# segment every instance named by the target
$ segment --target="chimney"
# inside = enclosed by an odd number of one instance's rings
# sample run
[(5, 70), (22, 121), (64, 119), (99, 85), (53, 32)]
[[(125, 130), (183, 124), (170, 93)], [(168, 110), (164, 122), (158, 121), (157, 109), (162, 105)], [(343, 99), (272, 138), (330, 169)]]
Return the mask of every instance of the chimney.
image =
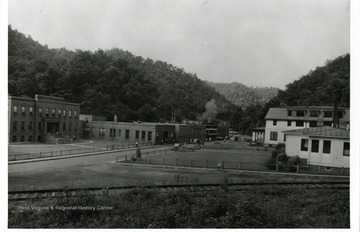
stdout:
[(335, 101), (334, 105), (333, 118), (333, 126), (334, 128), (338, 128), (339, 127), (338, 122), (338, 110), (339, 112), (338, 107), (338, 101)]
[(117, 115), (115, 113), (114, 118), (114, 122), (117, 122)]

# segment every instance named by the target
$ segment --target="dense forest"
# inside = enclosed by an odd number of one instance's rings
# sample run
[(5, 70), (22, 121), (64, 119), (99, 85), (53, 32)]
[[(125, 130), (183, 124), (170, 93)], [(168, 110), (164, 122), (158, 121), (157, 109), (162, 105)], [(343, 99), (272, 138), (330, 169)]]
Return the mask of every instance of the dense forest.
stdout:
[(228, 121), (238, 108), (226, 99), (194, 74), (187, 73), (182, 69), (161, 61), (155, 61), (136, 56), (127, 51), (115, 48), (107, 51), (99, 50), (94, 52), (78, 50), (70, 51), (64, 48), (58, 49), (50, 49), (46, 46), (40, 44), (9, 26), (9, 81), (8, 86), (10, 95), (34, 97), (35, 94), (40, 94), (64, 97), (68, 101), (81, 103), (81, 114), (105, 115), (108, 120), (112, 120), (114, 113), (118, 115), (119, 120), (126, 121), (140, 120), (145, 121), (169, 121), (175, 114), (176, 121), (201, 119), (204, 112), (206, 103), (214, 99), (216, 103), (217, 119)]
[(278, 88), (270, 87), (260, 88), (262, 87), (249, 87), (243, 84), (235, 82), (231, 83), (223, 83), (205, 82), (209, 85), (213, 87), (228, 100), (234, 104), (243, 108), (245, 108), (251, 105), (257, 104), (262, 105), (266, 104), (269, 100), (277, 96), (279, 90)]
[[(350, 54), (344, 55), (332, 61), (327, 61), (325, 66), (319, 67), (286, 86), (285, 90), (279, 90), (277, 95), (268, 102), (264, 103), (277, 89), (268, 88), (265, 95), (259, 94), (256, 88), (251, 91), (244, 91), (244, 95), (255, 96), (253, 100), (236, 100), (236, 96), (245, 96), (239, 93), (232, 98), (227, 99), (206, 82), (201, 80), (194, 74), (188, 73), (183, 69), (164, 62), (136, 56), (127, 51), (116, 48), (109, 50), (98, 50), (94, 52), (81, 50), (71, 51), (64, 48), (52, 49), (13, 29), (9, 25), (8, 70), (8, 90), (10, 95), (33, 97), (37, 94), (49, 95), (63, 97), (68, 101), (81, 103), (81, 114), (105, 115), (110, 121), (116, 113), (120, 121), (151, 121), (162, 122), (171, 121), (173, 114), (177, 123), (186, 120), (205, 120), (206, 105), (213, 105), (217, 108), (212, 109), (212, 119), (229, 122), (232, 128), (243, 133), (251, 133), (251, 128), (264, 125), (264, 117), (270, 107), (292, 105), (329, 105), (350, 106)], [(241, 83), (236, 88), (241, 89)]]

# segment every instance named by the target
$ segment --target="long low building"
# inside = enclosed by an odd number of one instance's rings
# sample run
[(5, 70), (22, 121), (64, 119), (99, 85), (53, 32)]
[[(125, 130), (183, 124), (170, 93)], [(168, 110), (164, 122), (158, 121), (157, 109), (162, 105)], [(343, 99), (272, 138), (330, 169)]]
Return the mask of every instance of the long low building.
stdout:
[[(188, 142), (192, 139), (199, 139), (204, 141), (206, 136), (205, 126), (196, 124), (177, 124), (163, 123), (141, 122), (121, 122), (97, 121), (88, 120), (84, 121), (84, 139), (112, 141), (118, 143), (144, 143), (167, 144)], [(84, 120), (89, 117), (80, 117)]]

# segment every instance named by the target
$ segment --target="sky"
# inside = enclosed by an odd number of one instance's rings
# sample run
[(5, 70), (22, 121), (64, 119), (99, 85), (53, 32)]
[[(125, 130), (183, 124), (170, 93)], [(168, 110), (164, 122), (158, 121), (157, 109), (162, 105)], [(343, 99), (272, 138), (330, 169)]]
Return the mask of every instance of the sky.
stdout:
[(99, 49), (107, 50), (116, 47), (129, 51), (135, 55), (162, 61), (172, 64), (198, 76), (202, 80), (227, 83), (238, 82), (250, 86), (286, 88), (285, 86), (319, 66), (323, 66), (325, 62), (350, 52), (350, 0), (195, 0), (24, 0), (10, 0), (8, 4), (8, 21), (12, 28), (32, 37), (35, 40), (52, 48), (64, 47), (71, 50), (79, 49), (95, 51)]

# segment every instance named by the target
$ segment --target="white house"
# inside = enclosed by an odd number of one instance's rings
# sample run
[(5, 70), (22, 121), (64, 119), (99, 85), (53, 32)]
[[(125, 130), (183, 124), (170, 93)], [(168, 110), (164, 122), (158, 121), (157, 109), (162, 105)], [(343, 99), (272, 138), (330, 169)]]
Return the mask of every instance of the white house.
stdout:
[(344, 129), (334, 128), (327, 126), (322, 127), (318, 127), (290, 130), (282, 132), (286, 135), (286, 146), (285, 151), (288, 156), (294, 156), (298, 155), (300, 158), (307, 159), (307, 163), (311, 165), (317, 165), (331, 167), (344, 167), (348, 168), (350, 165), (350, 131)]
[[(309, 128), (325, 126), (333, 126), (334, 112), (334, 108), (330, 106), (291, 106), (293, 107), (275, 108), (270, 108), (265, 118), (266, 122), (265, 129), (264, 141), (264, 145), (269, 146), (273, 146), (279, 143), (287, 143), (287, 138), (283, 131), (288, 130), (305, 128)], [(350, 126), (349, 127), (350, 120), (349, 122), (350, 110), (347, 108), (339, 107), (338, 112), (337, 118), (338, 118), (336, 126), (340, 128), (349, 130)]]

